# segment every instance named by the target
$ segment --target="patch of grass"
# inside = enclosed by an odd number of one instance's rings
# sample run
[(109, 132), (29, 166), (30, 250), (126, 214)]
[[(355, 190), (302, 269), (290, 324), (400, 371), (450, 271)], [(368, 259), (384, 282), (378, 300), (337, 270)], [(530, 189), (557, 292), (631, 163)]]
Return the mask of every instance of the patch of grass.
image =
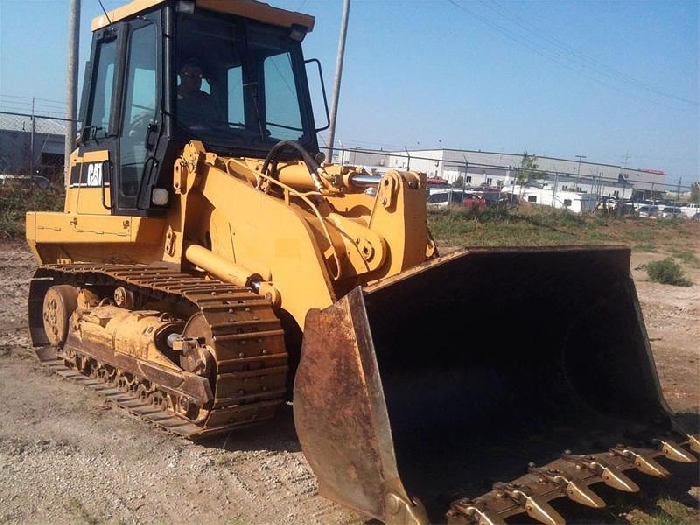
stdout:
[(653, 282), (675, 286), (692, 286), (692, 281), (686, 278), (683, 271), (673, 258), (670, 257), (662, 260), (650, 262), (646, 266), (647, 273)]
[(651, 515), (645, 515), (631, 522), (635, 525), (686, 525), (690, 523), (694, 523), (698, 516), (687, 506), (675, 500), (667, 498), (660, 498), (657, 502), (658, 510)]
[(694, 268), (700, 268), (700, 259), (693, 253), (688, 251), (670, 250), (673, 257), (680, 260)]
[(76, 515), (78, 519), (78, 523), (86, 523), (90, 525), (96, 525), (102, 521), (100, 519), (92, 515), (88, 512), (80, 501), (72, 497), (67, 500), (66, 505), (67, 508)]
[(63, 209), (64, 201), (64, 193), (63, 189), (50, 188), (45, 190), (37, 189), (28, 190), (21, 188), (3, 188), (0, 192), (0, 238), (18, 238), (23, 236), (25, 231), (24, 221), (27, 211), (59, 211)]
[(643, 244), (639, 244), (632, 247), (633, 251), (644, 252), (656, 252), (658, 248), (654, 245), (649, 243), (645, 243)]
[[(428, 210), (428, 225), (439, 246), (531, 246), (611, 244), (634, 246), (634, 250), (651, 252), (696, 251), (700, 237), (700, 225), (689, 221), (658, 221), (628, 217), (582, 215), (540, 206), (520, 206), (503, 210), (470, 210), (460, 207), (452, 209)], [(692, 260), (689, 255), (682, 255), (680, 260)]]

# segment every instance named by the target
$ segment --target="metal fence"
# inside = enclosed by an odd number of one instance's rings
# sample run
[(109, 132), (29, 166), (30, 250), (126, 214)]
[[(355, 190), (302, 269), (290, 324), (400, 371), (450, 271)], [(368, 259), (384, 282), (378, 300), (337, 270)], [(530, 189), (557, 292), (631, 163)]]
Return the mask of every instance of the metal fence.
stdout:
[(13, 112), (0, 112), (0, 175), (9, 176), (40, 176), (54, 183), (62, 183), (64, 167), (64, 144), (67, 127), (67, 121), (63, 119)]

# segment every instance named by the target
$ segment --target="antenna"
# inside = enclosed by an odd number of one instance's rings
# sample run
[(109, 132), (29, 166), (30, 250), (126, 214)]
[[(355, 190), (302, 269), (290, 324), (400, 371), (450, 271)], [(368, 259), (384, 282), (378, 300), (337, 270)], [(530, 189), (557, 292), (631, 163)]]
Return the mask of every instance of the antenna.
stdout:
[(109, 24), (113, 23), (112, 22), (109, 17), (105, 8), (102, 2), (102, 0), (98, 0), (99, 3), (106, 17)]

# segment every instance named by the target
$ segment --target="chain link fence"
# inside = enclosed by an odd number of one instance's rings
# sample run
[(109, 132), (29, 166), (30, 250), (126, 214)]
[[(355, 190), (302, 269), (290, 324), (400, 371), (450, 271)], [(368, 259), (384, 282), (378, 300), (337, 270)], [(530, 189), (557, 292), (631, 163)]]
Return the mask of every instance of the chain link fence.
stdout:
[(5, 181), (21, 178), (36, 179), (39, 184), (62, 184), (64, 169), (64, 144), (68, 121), (61, 119), (21, 113), (7, 112), (0, 112), (0, 178)]

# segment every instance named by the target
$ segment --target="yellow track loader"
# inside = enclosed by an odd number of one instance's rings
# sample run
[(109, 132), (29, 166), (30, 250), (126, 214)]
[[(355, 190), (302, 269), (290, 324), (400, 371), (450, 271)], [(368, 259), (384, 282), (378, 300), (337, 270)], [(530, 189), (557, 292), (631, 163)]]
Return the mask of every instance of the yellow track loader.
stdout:
[(255, 425), (264, 433), (280, 404), (293, 398), (295, 424), (304, 453), (317, 476), (322, 494), (386, 523), (496, 523), (525, 514), (543, 523), (564, 523), (556, 502), (566, 498), (594, 508), (605, 504), (591, 487), (603, 483), (626, 492), (640, 489), (628, 471), (666, 477), (665, 460), (696, 461), (698, 438), (680, 431), (662, 397), (629, 267), (628, 248), (597, 247), (466, 249), (439, 258), (426, 225), (426, 175), (392, 170), (378, 178), (357, 167), (328, 164), (319, 152), (308, 78), (320, 80), (320, 64), (303, 58), (301, 43), (314, 24), (313, 17), (246, 0), (137, 0), (94, 20), (91, 58), (86, 66), (78, 148), (71, 154), (64, 212), (27, 214), (27, 240), (41, 264), (31, 282), (28, 313), (32, 339), (42, 363), (168, 431), (192, 439)]

